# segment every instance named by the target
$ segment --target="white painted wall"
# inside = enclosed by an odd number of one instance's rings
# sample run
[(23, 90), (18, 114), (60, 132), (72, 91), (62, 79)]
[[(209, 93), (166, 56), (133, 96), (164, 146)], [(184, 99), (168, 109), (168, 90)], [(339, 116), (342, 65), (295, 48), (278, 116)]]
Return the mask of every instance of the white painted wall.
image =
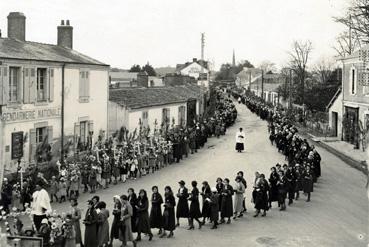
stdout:
[(343, 96), (342, 92), (341, 92), (333, 104), (329, 109), (329, 126), (332, 130), (333, 128), (333, 123), (332, 112), (337, 112), (338, 114), (338, 118), (337, 123), (338, 121), (337, 128), (337, 137), (339, 137), (339, 139), (342, 135), (342, 126), (343, 108), (343, 104), (342, 100), (343, 100), (342, 94)]

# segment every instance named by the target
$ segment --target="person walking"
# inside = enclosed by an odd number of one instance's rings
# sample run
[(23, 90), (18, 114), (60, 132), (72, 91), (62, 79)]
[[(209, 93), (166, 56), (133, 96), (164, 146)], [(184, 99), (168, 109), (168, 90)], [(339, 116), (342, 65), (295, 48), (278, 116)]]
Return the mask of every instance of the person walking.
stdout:
[(243, 215), (243, 202), (245, 190), (245, 187), (242, 181), (241, 177), (237, 176), (235, 180), (236, 181), (236, 185), (234, 188), (235, 195), (234, 200), (234, 215), (233, 219), (235, 219), (238, 217), (242, 217)]
[(130, 218), (132, 222), (131, 226), (132, 230), (132, 232), (137, 232), (137, 207), (136, 209), (137, 203), (137, 196), (133, 188), (129, 188), (128, 191), (128, 200), (132, 208), (133, 212), (132, 211), (132, 216)]
[(98, 247), (97, 236), (97, 217), (98, 219), (97, 213), (94, 207), (93, 201), (89, 199), (88, 204), (88, 208), (86, 212), (85, 219), (84, 218), (83, 222), (85, 225), (85, 232), (84, 236), (85, 242), (85, 247)]
[(137, 245), (135, 240), (134, 239), (132, 231), (132, 220), (131, 218), (133, 214), (133, 209), (129, 201), (129, 198), (125, 195), (120, 196), (122, 206), (121, 210), (120, 229), (119, 234), (119, 238), (122, 242), (122, 246), (126, 246), (127, 242), (130, 241), (132, 242), (134, 247)]
[(272, 208), (272, 202), (277, 201), (278, 201), (278, 188), (277, 183), (279, 179), (279, 176), (277, 172), (275, 167), (272, 167), (271, 169), (271, 173), (269, 179), (270, 188), (269, 193), (269, 208)]
[(237, 152), (241, 153), (244, 149), (245, 134), (242, 128), (240, 128), (238, 132), (236, 134), (236, 146), (235, 148)]
[(279, 174), (279, 180), (277, 181), (278, 193), (278, 200), (280, 207), (280, 211), (282, 211), (286, 210), (285, 199), (286, 199), (287, 189), (287, 181), (283, 171), (281, 169), (278, 174)]
[(197, 187), (197, 181), (192, 181), (191, 186), (192, 184), (192, 190), (190, 194), (189, 195), (188, 199), (191, 203), (190, 204), (189, 214), (190, 220), (190, 228), (189, 226), (188, 230), (193, 230), (194, 228), (194, 220), (196, 220), (197, 221), (199, 225), (199, 229), (201, 229), (202, 224), (199, 219), (201, 216), (200, 206), (199, 201), (199, 191)]
[(82, 216), (81, 211), (82, 210), (78, 208), (78, 204), (77, 199), (71, 199), (70, 201), (72, 209), (71, 218), (72, 216), (72, 221), (74, 226), (75, 234), (75, 243), (80, 245), (82, 247), (84, 246), (82, 242), (82, 237), (80, 224), (80, 220)]
[(106, 208), (106, 203), (102, 201), (96, 206), (97, 210), (96, 209), (97, 213), (98, 233), (97, 231), (98, 245), (100, 247), (104, 247), (108, 244), (110, 240), (109, 231), (109, 224), (108, 219), (110, 214), (108, 210)]
[(35, 230), (38, 231), (41, 225), (41, 221), (45, 218), (48, 212), (49, 214), (52, 210), (50, 203), (50, 198), (48, 193), (43, 187), (43, 182), (39, 181), (36, 184), (35, 191), (32, 196), (33, 200), (31, 207), (32, 209), (31, 213), (33, 216), (33, 222), (36, 228)]
[(307, 165), (306, 170), (303, 176), (304, 177), (303, 182), (304, 194), (307, 195), (307, 200), (305, 201), (309, 202), (310, 200), (311, 192), (313, 192), (313, 177), (312, 172), (310, 166), (308, 166)]
[(157, 186), (153, 186), (152, 189), (151, 203), (150, 220), (150, 224), (151, 228), (158, 228), (159, 230), (158, 235), (162, 234), (163, 222), (163, 218), (161, 206), (163, 203), (163, 199), (161, 195), (158, 191), (158, 187)]
[(211, 215), (210, 213), (210, 219), (213, 224), (211, 228), (212, 229), (217, 229), (219, 217), (219, 196), (218, 192), (216, 188), (212, 188), (211, 191), (211, 195), (206, 199), (208, 202), (210, 206)]
[(226, 178), (224, 180), (224, 186), (221, 193), (222, 194), (221, 209), (221, 219), (220, 224), (225, 223), (225, 218), (229, 218), (228, 219), (226, 223), (229, 224), (231, 223), (231, 218), (233, 215), (233, 203), (232, 198), (234, 191), (233, 187), (229, 184), (229, 180), (230, 179)]
[(141, 241), (141, 233), (148, 234), (149, 236), (149, 241), (151, 241), (153, 237), (150, 226), (149, 217), (148, 211), (149, 203), (146, 191), (142, 189), (139, 192), (139, 196), (137, 202), (136, 208), (137, 212), (137, 236), (136, 241)]
[(176, 229), (175, 222), (175, 209), (174, 209), (176, 205), (175, 198), (174, 198), (172, 190), (170, 186), (166, 186), (165, 189), (165, 199), (163, 217), (164, 220), (163, 229), (162, 235), (159, 237), (162, 238), (166, 236), (166, 231), (170, 232), (168, 236), (168, 238), (169, 238), (173, 237), (174, 233), (172, 232)]
[(269, 208), (268, 203), (268, 197), (269, 185), (265, 178), (265, 176), (264, 174), (260, 174), (259, 177), (259, 181), (256, 186), (254, 190), (255, 190), (255, 201), (254, 199), (255, 207), (256, 211), (254, 217), (257, 217), (259, 214), (262, 209), (263, 211), (262, 217), (266, 216), (266, 212)]
[[(247, 183), (245, 178), (244, 177), (244, 173), (243, 171), (239, 171), (237, 174), (238, 177), (240, 177), (242, 185), (243, 184), (245, 188), (246, 191), (247, 187)], [(246, 213), (247, 212), (245, 200), (246, 200), (246, 198), (244, 195), (242, 203), (243, 208), (242, 213)]]
[(180, 226), (180, 218), (185, 218), (189, 219), (189, 215), (188, 196), (189, 198), (188, 190), (185, 186), (185, 182), (182, 180), (178, 182), (180, 186), (180, 187), (178, 190), (177, 196), (178, 198), (177, 210), (176, 214), (177, 222), (176, 227)]
[(114, 208), (112, 212), (112, 213), (114, 217), (113, 220), (111, 227), (110, 236), (110, 246), (113, 246), (113, 243), (114, 239), (119, 239), (120, 224), (121, 218), (122, 204), (118, 195), (113, 196)]
[[(201, 194), (203, 203), (202, 210), (202, 214), (203, 220), (201, 224), (204, 225), (205, 223), (206, 218), (210, 218), (211, 214), (211, 206), (209, 200), (207, 200), (211, 195), (212, 194), (211, 189), (207, 181), (204, 181), (202, 184), (202, 190)], [(219, 206), (219, 203), (218, 204)], [(218, 210), (219, 212), (219, 209)]]

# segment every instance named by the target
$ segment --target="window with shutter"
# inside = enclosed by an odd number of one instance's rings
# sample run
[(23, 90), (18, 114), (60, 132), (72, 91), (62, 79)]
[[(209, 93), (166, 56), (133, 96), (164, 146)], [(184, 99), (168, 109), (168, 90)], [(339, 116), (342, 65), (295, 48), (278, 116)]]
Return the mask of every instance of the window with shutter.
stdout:
[(3, 69), (4, 68), (0, 67), (0, 105), (4, 105), (5, 103), (3, 97)]
[(36, 98), (37, 86), (36, 77), (35, 73), (36, 69), (34, 68), (30, 68), (29, 85), (29, 101), (30, 103), (34, 103), (36, 102)]
[(13, 103), (18, 102), (18, 101), (20, 98), (20, 91), (19, 93), (20, 87), (20, 68), (18, 67), (9, 67), (9, 71), (8, 90), (8, 102)]
[(2, 86), (3, 84), (2, 93), (3, 103), (4, 105), (8, 103), (8, 92), (9, 88), (8, 77), (8, 67), (4, 66), (5, 67), (0, 68), (2, 71)]
[(51, 68), (49, 70), (49, 78), (48, 95), (48, 99), (51, 103), (54, 99), (54, 70), (55, 69)]
[(40, 102), (46, 101), (47, 97), (47, 69), (45, 68), (37, 68), (37, 101)]
[(53, 126), (48, 126), (47, 129), (48, 143), (51, 144), (52, 144), (53, 140)]
[(90, 86), (89, 77), (90, 79), (89, 71), (83, 70), (80, 71), (79, 86), (79, 101), (80, 103), (84, 103), (89, 102), (89, 96)]
[(24, 71), (23, 75), (23, 102), (26, 104), (30, 103), (30, 69), (28, 68), (24, 68), (23, 71)]

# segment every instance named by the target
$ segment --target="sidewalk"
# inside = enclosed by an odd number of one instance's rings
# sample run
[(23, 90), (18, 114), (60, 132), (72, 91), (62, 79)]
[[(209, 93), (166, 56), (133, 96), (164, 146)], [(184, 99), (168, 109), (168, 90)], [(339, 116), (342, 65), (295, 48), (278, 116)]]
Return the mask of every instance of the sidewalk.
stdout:
[(308, 133), (312, 140), (317, 143), (330, 152), (337, 156), (349, 165), (361, 171), (365, 174), (367, 173), (367, 165), (365, 161), (369, 159), (367, 151), (363, 153), (362, 149), (354, 149), (354, 146), (352, 144), (336, 139), (338, 138), (326, 137), (317, 137), (313, 135)]

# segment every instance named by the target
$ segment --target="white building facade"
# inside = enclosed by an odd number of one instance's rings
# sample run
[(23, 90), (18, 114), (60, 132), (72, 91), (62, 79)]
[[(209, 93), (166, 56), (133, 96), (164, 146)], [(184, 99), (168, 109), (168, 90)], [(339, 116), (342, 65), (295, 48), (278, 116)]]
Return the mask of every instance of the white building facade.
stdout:
[[(64, 146), (68, 143), (72, 145), (71, 149), (75, 149), (78, 142), (87, 145), (88, 140), (96, 140), (99, 135), (104, 135), (107, 130), (107, 119), (109, 76), (109, 66), (72, 50), (72, 40), (68, 40), (64, 32), (71, 33), (72, 28), (67, 21), (67, 25), (62, 24), (58, 29), (58, 45), (53, 45), (31, 42), (20, 39), (8, 32), (8, 38), (0, 38), (0, 106), (1, 110), (0, 133), (0, 155), (1, 171), (8, 173), (16, 171), (19, 159), (24, 169), (29, 163), (41, 162), (36, 156), (36, 150), (43, 143), (47, 143), (50, 147), (54, 159), (61, 155), (62, 133)], [(15, 15), (22, 17), (22, 13), (15, 13)]]

